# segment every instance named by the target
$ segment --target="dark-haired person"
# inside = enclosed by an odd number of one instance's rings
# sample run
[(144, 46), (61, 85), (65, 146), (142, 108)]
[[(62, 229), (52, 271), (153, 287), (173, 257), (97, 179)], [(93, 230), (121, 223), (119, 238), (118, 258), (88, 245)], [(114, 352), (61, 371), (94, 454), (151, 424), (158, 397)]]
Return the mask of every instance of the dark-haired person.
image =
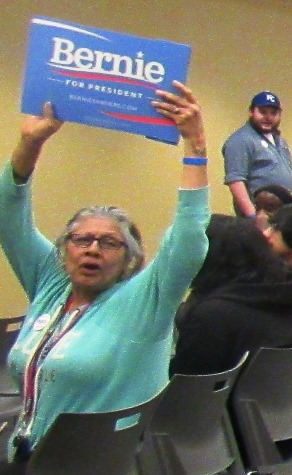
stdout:
[(144, 254), (140, 233), (125, 212), (115, 207), (96, 206), (78, 212), (67, 224), (56, 246), (42, 235), (35, 225), (31, 205), (31, 177), (43, 145), (63, 124), (54, 118), (52, 106), (46, 103), (43, 117), (27, 116), (22, 127), (20, 140), (0, 177), (0, 241), (8, 259), (27, 294), (30, 302), (25, 321), (17, 341), (9, 355), (10, 367), (23, 395), (23, 409), (10, 444), (9, 456), (12, 463), (0, 468), (0, 475), (25, 473), (26, 460), (61, 412), (90, 412), (116, 410), (136, 405), (154, 396), (167, 382), (175, 312), (194, 274), (198, 271), (206, 255), (208, 244), (205, 232), (209, 219), (206, 144), (200, 107), (192, 91), (175, 80), (178, 95), (159, 90), (153, 105), (158, 111), (175, 122), (184, 140), (185, 153), (177, 210), (172, 224), (160, 246), (157, 255), (147, 266), (143, 266)]
[(264, 234), (270, 244), (276, 253), (282, 256), (292, 269), (292, 204), (289, 204), (282, 207), (272, 214), (268, 221), (268, 227), (264, 230)]
[(256, 222), (258, 227), (263, 230), (268, 227), (268, 220), (271, 215), (285, 204), (292, 204), (292, 192), (286, 188), (282, 186), (278, 185), (268, 185), (263, 187), (256, 190), (253, 195), (255, 209), (256, 211)]
[(180, 308), (177, 318), (177, 325), (179, 334), (175, 353), (170, 366), (170, 375), (177, 373), (188, 374), (206, 374), (224, 371), (234, 366), (248, 349), (251, 354), (262, 346), (278, 347), (292, 344), (292, 274), (285, 262), (270, 247), (262, 232), (254, 225), (253, 221), (238, 217), (214, 214), (207, 230), (209, 240), (209, 250), (203, 266), (192, 282), (191, 291), (186, 301)]
[(270, 91), (264, 91), (255, 95), (251, 101), (249, 109), (249, 118), (245, 125), (234, 132), (225, 142), (222, 149), (224, 159), (225, 175), (224, 183), (228, 186), (231, 193), (236, 214), (248, 217), (254, 217), (256, 212), (252, 196), (255, 190), (267, 185), (278, 184), (292, 190), (292, 167), (291, 154), (287, 143), (282, 137), (279, 129), (282, 113), (282, 106), (279, 98)]

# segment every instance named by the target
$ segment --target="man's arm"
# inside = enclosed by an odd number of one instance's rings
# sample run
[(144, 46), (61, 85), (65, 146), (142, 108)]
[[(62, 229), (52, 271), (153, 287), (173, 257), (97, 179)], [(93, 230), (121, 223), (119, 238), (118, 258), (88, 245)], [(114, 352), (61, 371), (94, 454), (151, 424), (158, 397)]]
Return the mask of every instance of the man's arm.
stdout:
[(237, 181), (235, 182), (229, 183), (228, 186), (233, 197), (234, 201), (236, 205), (240, 210), (244, 216), (250, 217), (255, 215), (256, 211), (254, 206), (250, 198), (244, 182), (242, 181)]
[(249, 171), (252, 159), (252, 143), (246, 138), (245, 134), (242, 130), (243, 128), (235, 132), (227, 139), (222, 148), (222, 154), (224, 158), (224, 169), (225, 171), (224, 184), (228, 186), (233, 198), (235, 209), (240, 210), (241, 214), (245, 216), (255, 215), (255, 209), (248, 192), (247, 186), (246, 186), (249, 180)]

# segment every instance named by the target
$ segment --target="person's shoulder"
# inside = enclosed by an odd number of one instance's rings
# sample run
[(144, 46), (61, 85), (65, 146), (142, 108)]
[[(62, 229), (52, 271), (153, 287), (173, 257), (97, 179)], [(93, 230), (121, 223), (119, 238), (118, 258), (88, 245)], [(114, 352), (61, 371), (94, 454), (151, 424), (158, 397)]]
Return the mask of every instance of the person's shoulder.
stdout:
[(279, 135), (280, 142), (282, 142), (282, 143), (285, 147), (290, 148), (288, 143), (286, 139), (281, 135)]
[(255, 132), (252, 126), (247, 122), (245, 124), (233, 132), (226, 140), (223, 145), (223, 151), (227, 148), (234, 145), (237, 146), (241, 143), (246, 144), (248, 140), (252, 138), (255, 133)]
[(227, 140), (240, 138), (254, 132), (254, 131), (253, 127), (248, 123), (250, 122), (246, 122), (246, 123), (237, 129), (231, 134), (230, 135)]
[(203, 324), (207, 326), (210, 322), (213, 327), (220, 326), (224, 320), (230, 322), (234, 320), (234, 315), (238, 310), (240, 306), (237, 301), (226, 299), (223, 293), (219, 291), (200, 299), (197, 303), (193, 303), (192, 305), (186, 306), (180, 320), (181, 325), (186, 329), (190, 327)]

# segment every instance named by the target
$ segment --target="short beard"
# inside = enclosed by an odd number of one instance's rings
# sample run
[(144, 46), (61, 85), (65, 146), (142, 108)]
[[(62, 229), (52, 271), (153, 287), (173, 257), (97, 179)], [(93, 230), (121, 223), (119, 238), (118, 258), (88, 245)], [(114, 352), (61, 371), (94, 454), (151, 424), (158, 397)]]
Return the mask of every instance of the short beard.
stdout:
[(249, 121), (253, 128), (257, 130), (260, 134), (265, 134), (274, 133), (279, 134), (279, 128), (278, 130), (279, 124), (275, 125), (277, 126), (274, 126), (268, 131), (264, 129), (260, 126), (255, 123), (252, 119), (251, 117), (249, 120)]

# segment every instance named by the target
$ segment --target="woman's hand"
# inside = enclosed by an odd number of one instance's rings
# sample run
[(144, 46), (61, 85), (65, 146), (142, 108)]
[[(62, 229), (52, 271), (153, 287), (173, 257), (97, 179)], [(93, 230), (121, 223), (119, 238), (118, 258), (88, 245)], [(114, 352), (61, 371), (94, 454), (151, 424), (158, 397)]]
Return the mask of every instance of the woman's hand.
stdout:
[(191, 90), (178, 81), (173, 81), (173, 85), (177, 88), (180, 95), (178, 95), (162, 90), (157, 90), (156, 94), (160, 97), (162, 101), (151, 101), (156, 110), (165, 116), (173, 120), (177, 126), (181, 135), (190, 145), (190, 154), (202, 157), (206, 155), (206, 142), (204, 129), (200, 105)]
[(59, 130), (62, 126), (63, 122), (55, 118), (52, 104), (48, 102), (44, 104), (43, 111), (43, 116), (39, 116), (27, 115), (21, 128), (21, 138), (14, 151), (11, 160), (15, 182), (19, 184), (25, 183), (33, 171), (39, 156), (42, 147), (46, 140)]
[(38, 116), (28, 115), (25, 119), (22, 126), (21, 131), (22, 139), (30, 141), (33, 143), (43, 144), (48, 138), (59, 130), (62, 126), (63, 122), (55, 118), (52, 104), (48, 102), (43, 105), (43, 116)]
[(207, 169), (206, 150), (206, 141), (201, 110), (200, 106), (192, 91), (181, 83), (173, 80), (173, 84), (181, 95), (177, 95), (166, 91), (158, 90), (155, 93), (160, 97), (161, 101), (151, 101), (156, 110), (168, 118), (172, 119), (177, 126), (180, 133), (184, 140), (184, 149), (185, 157), (194, 159), (199, 158), (204, 160), (191, 162), (191, 164), (184, 164), (181, 187), (185, 189), (191, 189), (205, 187), (208, 183)]

